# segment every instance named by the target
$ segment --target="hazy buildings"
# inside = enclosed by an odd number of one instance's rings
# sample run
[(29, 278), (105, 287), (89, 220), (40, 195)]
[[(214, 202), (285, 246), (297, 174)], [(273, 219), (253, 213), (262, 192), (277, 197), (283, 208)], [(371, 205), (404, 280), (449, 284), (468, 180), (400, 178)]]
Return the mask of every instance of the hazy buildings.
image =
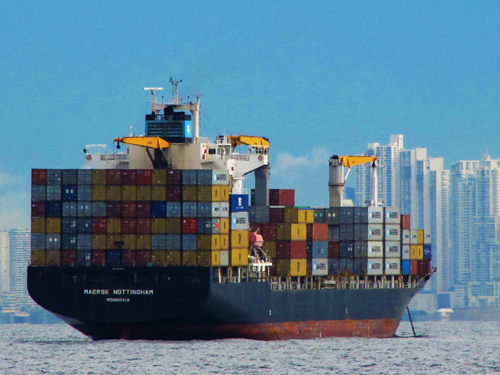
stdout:
[(24, 306), (33, 304), (33, 303), (27, 292), (26, 279), (27, 267), (30, 261), (31, 249), (31, 232), (27, 229), (13, 229), (9, 231), (10, 259), (10, 292), (13, 295), (18, 306)]
[[(449, 291), (452, 287), (452, 272), (449, 248), (449, 227), (448, 223), (449, 213), (449, 171), (445, 170), (443, 158), (433, 158), (427, 156), (427, 149), (419, 148), (408, 150), (404, 149), (403, 135), (391, 135), (389, 144), (385, 146), (375, 143), (368, 144), (368, 150), (363, 154), (377, 156), (379, 165), (378, 172), (378, 182), (379, 200), (383, 201), (383, 205), (399, 207), (402, 214), (411, 214), (411, 228), (416, 229), (423, 229), (431, 233), (433, 250), (433, 266), (437, 266), (439, 271), (428, 284), (425, 290), (439, 293)], [(368, 164), (356, 167), (356, 206), (364, 206), (370, 200), (371, 186), (371, 168)]]
[(10, 290), (10, 275), (9, 252), (9, 237), (8, 232), (4, 231), (0, 231), (0, 294), (8, 293)]
[(500, 266), (500, 160), (493, 160), (486, 154), (481, 161), (461, 161), (452, 165), (451, 172), (451, 192), (450, 223), (454, 229), (451, 233), (451, 244), (454, 251), (453, 266), (455, 270), (454, 279), (456, 290), (455, 307), (499, 306)]

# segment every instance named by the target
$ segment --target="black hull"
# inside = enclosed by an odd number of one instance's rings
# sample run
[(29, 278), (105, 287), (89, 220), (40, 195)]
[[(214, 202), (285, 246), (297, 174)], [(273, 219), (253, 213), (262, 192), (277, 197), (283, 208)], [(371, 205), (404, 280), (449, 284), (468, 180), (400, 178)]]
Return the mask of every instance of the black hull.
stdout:
[(235, 283), (218, 284), (211, 279), (212, 269), (200, 267), (126, 267), (122, 268), (100, 267), (28, 267), (28, 290), (33, 299), (44, 308), (58, 316), (72, 326), (95, 340), (112, 339), (188, 340), (193, 339), (244, 338), (269, 340), (278, 339), (349, 336), (370, 337), (392, 337), (409, 302), (424, 284), (423, 282), (414, 288), (372, 289), (272, 290), (267, 282)]

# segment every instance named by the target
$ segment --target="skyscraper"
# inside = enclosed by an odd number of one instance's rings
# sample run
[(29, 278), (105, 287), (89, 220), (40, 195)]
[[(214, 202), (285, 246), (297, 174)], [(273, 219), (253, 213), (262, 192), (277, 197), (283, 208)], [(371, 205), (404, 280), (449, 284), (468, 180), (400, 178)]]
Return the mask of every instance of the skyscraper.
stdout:
[(10, 291), (15, 297), (16, 303), (20, 307), (32, 304), (32, 301), (27, 291), (26, 281), (27, 267), (30, 261), (31, 249), (31, 233), (29, 229), (13, 229), (9, 231), (10, 263)]
[(455, 282), (457, 286), (457, 294), (455, 302), (457, 307), (499, 306), (500, 262), (500, 159), (494, 161), (486, 153), (482, 160), (456, 162), (451, 169), (451, 186), (450, 223), (454, 229), (451, 236), (451, 244), (454, 251), (453, 266), (456, 270)]
[[(370, 143), (364, 155), (374, 155), (378, 157), (378, 184), (379, 198), (385, 203), (382, 205), (399, 207), (402, 214), (411, 214), (411, 228), (416, 229), (423, 229), (431, 233), (433, 257), (432, 264), (438, 267), (438, 275), (433, 277), (426, 288), (427, 291), (440, 292), (449, 291), (451, 287), (451, 271), (449, 251), (448, 215), (449, 171), (445, 170), (443, 158), (428, 157), (426, 148), (418, 148), (407, 150), (403, 148), (403, 135), (392, 135), (388, 146), (382, 146), (378, 143)], [(356, 206), (364, 206), (366, 201), (370, 201), (371, 185), (371, 170), (369, 166), (363, 165), (356, 168)]]
[(9, 251), (9, 237), (8, 232), (4, 231), (0, 231), (0, 294), (6, 293), (10, 291), (10, 274)]

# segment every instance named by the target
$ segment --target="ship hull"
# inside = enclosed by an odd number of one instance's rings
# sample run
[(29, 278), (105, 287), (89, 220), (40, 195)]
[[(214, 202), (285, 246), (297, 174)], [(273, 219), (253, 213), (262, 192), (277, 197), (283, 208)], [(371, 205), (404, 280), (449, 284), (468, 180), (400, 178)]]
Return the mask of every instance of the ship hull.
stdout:
[(37, 303), (92, 339), (130, 339), (175, 340), (237, 338), (267, 340), (315, 338), (322, 337), (393, 337), (408, 303), (423, 285), (413, 288), (347, 289), (295, 290), (272, 290), (267, 282), (230, 283), (218, 283), (212, 279), (212, 269), (200, 267), (126, 267), (122, 268), (102, 267), (28, 267), (28, 289), (32, 297)]

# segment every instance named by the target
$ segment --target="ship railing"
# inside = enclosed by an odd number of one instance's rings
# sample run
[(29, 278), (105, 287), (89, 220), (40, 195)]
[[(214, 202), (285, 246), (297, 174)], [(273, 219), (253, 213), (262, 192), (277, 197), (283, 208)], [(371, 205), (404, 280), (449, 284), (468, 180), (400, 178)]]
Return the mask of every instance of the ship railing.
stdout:
[(250, 155), (248, 154), (231, 154), (227, 156), (227, 159), (240, 160), (245, 161), (249, 161), (250, 159)]

